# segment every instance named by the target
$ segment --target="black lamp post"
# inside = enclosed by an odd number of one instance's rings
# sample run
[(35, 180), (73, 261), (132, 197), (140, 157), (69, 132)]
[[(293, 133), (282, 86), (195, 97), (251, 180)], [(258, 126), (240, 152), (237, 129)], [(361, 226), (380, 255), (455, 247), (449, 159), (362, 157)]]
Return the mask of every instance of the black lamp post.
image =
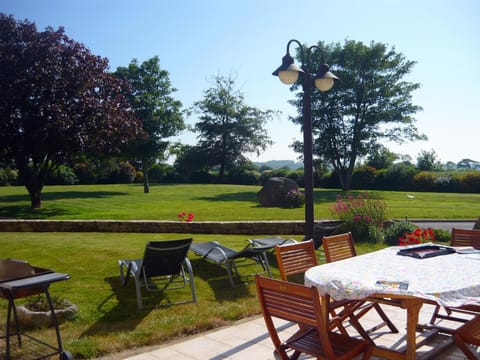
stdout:
[[(311, 46), (306, 50), (298, 40), (292, 39), (287, 43), (287, 52), (282, 61), (282, 65), (271, 74), (278, 77), (282, 83), (289, 85), (299, 81), (303, 89), (303, 105), (302, 109), (303, 121), (303, 139), (304, 147), (303, 151), (305, 191), (305, 240), (313, 239), (314, 233), (314, 192), (313, 169), (313, 150), (312, 127), (311, 100), (313, 85), (318, 89), (323, 92), (330, 90), (334, 84), (334, 80), (339, 78), (331, 73), (327, 64), (322, 64), (315, 75), (309, 73), (310, 59), (310, 54), (314, 48), (321, 50), (318, 46)], [(295, 42), (300, 48), (302, 62), (301, 67), (297, 66), (289, 52), (289, 48), (292, 42)], [(306, 55), (307, 61), (303, 61)]]

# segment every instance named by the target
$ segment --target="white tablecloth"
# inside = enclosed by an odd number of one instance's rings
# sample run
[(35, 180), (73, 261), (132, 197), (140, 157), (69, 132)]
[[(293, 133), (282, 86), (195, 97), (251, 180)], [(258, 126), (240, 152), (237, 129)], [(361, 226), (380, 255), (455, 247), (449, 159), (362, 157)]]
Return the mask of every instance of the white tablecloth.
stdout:
[[(322, 294), (328, 294), (336, 300), (345, 299), (361, 299), (377, 293), (387, 294), (408, 295), (436, 301), (444, 306), (457, 306), (470, 303), (480, 303), (480, 256), (476, 254), (449, 254), (423, 259), (419, 259), (406, 256), (397, 255), (398, 247), (391, 247), (382, 250), (336, 262), (320, 265), (310, 269), (305, 274), (305, 285), (310, 286), (316, 286)], [(395, 282), (408, 282), (408, 289), (404, 290), (398, 288)], [(394, 282), (392, 286), (386, 285), (377, 285), (378, 281)]]

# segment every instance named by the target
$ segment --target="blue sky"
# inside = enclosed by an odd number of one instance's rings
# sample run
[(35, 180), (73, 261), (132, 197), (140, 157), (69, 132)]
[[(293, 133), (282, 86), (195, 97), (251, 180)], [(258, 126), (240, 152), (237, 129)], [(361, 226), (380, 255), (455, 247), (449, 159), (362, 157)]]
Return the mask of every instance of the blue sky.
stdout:
[[(416, 116), (418, 129), (429, 137), (428, 141), (398, 145), (387, 143), (387, 147), (396, 153), (410, 155), (414, 161), (421, 150), (434, 150), (442, 162), (457, 162), (464, 158), (480, 161), (480, 146), (475, 145), (480, 137), (480, 45), (480, 0), (339, 0), (328, 2), (317, 0), (289, 1), (271, 0), (0, 0), (0, 12), (13, 15), (17, 20), (27, 19), (36, 23), (39, 31), (50, 25), (55, 29), (63, 25), (68, 36), (84, 44), (95, 54), (109, 59), (111, 70), (127, 65), (135, 57), (141, 62), (158, 54), (161, 67), (169, 72), (174, 87), (178, 89), (174, 96), (187, 108), (203, 97), (203, 91), (212, 86), (212, 76), (232, 74), (248, 105), (264, 109), (281, 110), (282, 116), (268, 124), (269, 134), (275, 144), (259, 157), (249, 156), (254, 161), (296, 159), (297, 155), (287, 146), (295, 139), (302, 139), (300, 128), (288, 121), (288, 116), (294, 114), (294, 109), (287, 103), (294, 95), (270, 73), (280, 65), (288, 40), (297, 39), (303, 43), (313, 44), (321, 40), (327, 43), (342, 42), (347, 39), (368, 43), (372, 41), (385, 43), (417, 63), (407, 80), (420, 83), (422, 87), (414, 93), (413, 102), (425, 109)], [(195, 135), (186, 133), (174, 138), (187, 143), (195, 143)], [(196, 121), (194, 117), (186, 119), (191, 125)]]

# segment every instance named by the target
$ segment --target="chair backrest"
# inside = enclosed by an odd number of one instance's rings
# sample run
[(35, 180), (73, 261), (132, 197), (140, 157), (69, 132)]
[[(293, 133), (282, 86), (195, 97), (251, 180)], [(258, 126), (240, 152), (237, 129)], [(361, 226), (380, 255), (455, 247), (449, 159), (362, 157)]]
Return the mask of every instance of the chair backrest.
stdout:
[(193, 240), (191, 237), (186, 239), (161, 241), (152, 241), (147, 244), (144, 253), (142, 267), (142, 272), (145, 277), (161, 276), (166, 275), (175, 275), (180, 273), (184, 261), (187, 256), (188, 251)]
[(303, 241), (296, 243), (280, 245), (275, 246), (275, 252), (281, 279), (285, 281), (289, 280), (287, 276), (303, 273), (312, 267), (318, 265), (315, 250), (315, 246), (313, 240)]
[(455, 247), (464, 246), (471, 246), (475, 248), (480, 249), (480, 230), (468, 229), (464, 229), (452, 228), (451, 235), (451, 246)]
[(327, 263), (337, 261), (356, 256), (356, 252), (353, 239), (352, 232), (335, 235), (323, 237), (322, 242), (323, 247)]
[(256, 286), (261, 308), (269, 334), (276, 348), (280, 345), (280, 340), (274, 323), (273, 318), (277, 318), (303, 325), (306, 327), (317, 329), (325, 353), (333, 355), (333, 350), (326, 330), (321, 329), (327, 329), (326, 319), (322, 310), (318, 289), (314, 287), (307, 287), (303, 285), (275, 279), (268, 278), (256, 275)]

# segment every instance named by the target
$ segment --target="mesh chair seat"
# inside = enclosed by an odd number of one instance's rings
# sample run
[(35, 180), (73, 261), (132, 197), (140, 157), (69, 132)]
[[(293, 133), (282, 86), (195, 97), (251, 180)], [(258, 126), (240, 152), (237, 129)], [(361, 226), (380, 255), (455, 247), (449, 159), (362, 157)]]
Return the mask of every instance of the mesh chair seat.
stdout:
[(272, 246), (253, 246), (250, 242), (246, 247), (239, 251), (227, 247), (215, 241), (208, 242), (193, 243), (190, 248), (195, 254), (202, 257), (196, 266), (199, 266), (205, 259), (218, 265), (225, 266), (226, 268), (231, 287), (237, 286), (234, 280), (234, 273), (240, 278), (244, 277), (239, 273), (238, 268), (240, 266), (247, 266), (253, 264), (257, 264), (261, 266), (263, 270), (262, 273), (266, 272), (271, 277), (271, 273), (266, 252), (272, 249)]

